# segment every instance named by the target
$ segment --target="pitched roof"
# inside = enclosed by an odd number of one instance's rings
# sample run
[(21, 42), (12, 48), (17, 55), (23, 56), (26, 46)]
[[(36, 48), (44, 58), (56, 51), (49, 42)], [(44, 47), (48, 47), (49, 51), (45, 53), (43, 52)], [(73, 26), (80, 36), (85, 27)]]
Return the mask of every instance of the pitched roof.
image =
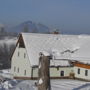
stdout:
[(86, 63), (89, 63), (90, 65), (90, 36), (88, 35), (64, 35), (60, 34), (56, 35), (52, 34), (43, 34), (27, 33), (22, 33), (23, 38), (26, 48), (29, 58), (29, 59), (31, 63), (31, 65), (38, 65), (39, 55), (39, 53), (44, 51), (48, 52), (53, 55), (54, 59), (65, 59), (78, 60), (82, 62), (82, 61)]

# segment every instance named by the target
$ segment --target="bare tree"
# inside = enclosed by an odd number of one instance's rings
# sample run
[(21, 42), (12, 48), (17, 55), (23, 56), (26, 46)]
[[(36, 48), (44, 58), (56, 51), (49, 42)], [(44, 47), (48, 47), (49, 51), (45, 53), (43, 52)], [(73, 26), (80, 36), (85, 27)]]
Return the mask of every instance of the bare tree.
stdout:
[(3, 46), (0, 46), (0, 62), (1, 66), (0, 65), (1, 70), (3, 67), (3, 69), (6, 68), (10, 68), (11, 63), (10, 58), (11, 54), (13, 51), (15, 47), (15, 45), (14, 44), (9, 46), (5, 43), (4, 42)]

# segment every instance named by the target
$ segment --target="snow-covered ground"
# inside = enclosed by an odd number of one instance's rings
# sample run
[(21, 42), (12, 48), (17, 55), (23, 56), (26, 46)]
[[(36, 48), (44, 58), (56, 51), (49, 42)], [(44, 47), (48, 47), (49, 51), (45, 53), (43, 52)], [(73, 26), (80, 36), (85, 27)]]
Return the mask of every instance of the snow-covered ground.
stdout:
[[(35, 82), (38, 82), (35, 80), (20, 80), (10, 79), (11, 73), (10, 75), (10, 70), (1, 70), (0, 73), (0, 90), (38, 90), (36, 86), (35, 87)], [(81, 81), (77, 80), (67, 79), (55, 79), (51, 80), (51, 90), (90, 90), (90, 82)]]
[(3, 81), (4, 78), (13, 79), (13, 77), (10, 72), (10, 69), (5, 69), (7, 70), (0, 70), (0, 79), (2, 79)]
[(3, 44), (7, 44), (9, 46), (15, 44), (16, 44), (17, 38), (16, 37), (10, 38), (7, 37), (1, 40), (0, 41), (0, 46), (3, 46)]
[[(63, 79), (60, 79), (56, 80), (51, 80), (51, 90), (90, 90), (90, 82), (86, 82), (75, 80)], [(12, 79), (14, 80), (7, 80), (0, 84), (0, 90), (37, 90), (37, 87), (33, 84), (37, 81), (31, 80), (16, 80)]]

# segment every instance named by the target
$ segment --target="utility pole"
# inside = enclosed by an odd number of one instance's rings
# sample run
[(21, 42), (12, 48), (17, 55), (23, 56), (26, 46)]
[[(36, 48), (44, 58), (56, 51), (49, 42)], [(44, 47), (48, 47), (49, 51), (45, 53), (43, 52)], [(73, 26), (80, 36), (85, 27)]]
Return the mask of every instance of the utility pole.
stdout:
[(39, 62), (39, 68), (38, 73), (39, 77), (38, 82), (38, 90), (51, 90), (50, 81), (50, 73), (49, 69), (50, 63), (50, 56), (49, 55), (45, 56), (42, 52), (40, 55)]

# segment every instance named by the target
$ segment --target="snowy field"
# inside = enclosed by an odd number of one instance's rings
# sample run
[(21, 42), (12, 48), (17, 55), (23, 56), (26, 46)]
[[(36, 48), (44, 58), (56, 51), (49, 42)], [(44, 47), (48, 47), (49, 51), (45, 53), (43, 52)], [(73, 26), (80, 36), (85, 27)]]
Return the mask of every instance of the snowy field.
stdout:
[[(35, 82), (36, 82), (38, 81), (32, 80), (20, 80), (10, 79), (11, 73), (10, 75), (10, 70), (1, 70), (0, 73), (0, 90), (38, 90), (36, 86), (35, 87)], [(51, 90), (90, 90), (90, 82), (81, 81), (77, 80), (63, 79), (56, 79), (58, 80), (54, 79), (52, 80), (51, 81)]]
[[(90, 90), (90, 83), (89, 82), (85, 82), (74, 80), (62, 79), (58, 79), (60, 80), (51, 80), (51, 90)], [(34, 85), (35, 81), (33, 80), (16, 80), (12, 79), (14, 80), (7, 80), (0, 84), (0, 90), (37, 90), (37, 87)]]

